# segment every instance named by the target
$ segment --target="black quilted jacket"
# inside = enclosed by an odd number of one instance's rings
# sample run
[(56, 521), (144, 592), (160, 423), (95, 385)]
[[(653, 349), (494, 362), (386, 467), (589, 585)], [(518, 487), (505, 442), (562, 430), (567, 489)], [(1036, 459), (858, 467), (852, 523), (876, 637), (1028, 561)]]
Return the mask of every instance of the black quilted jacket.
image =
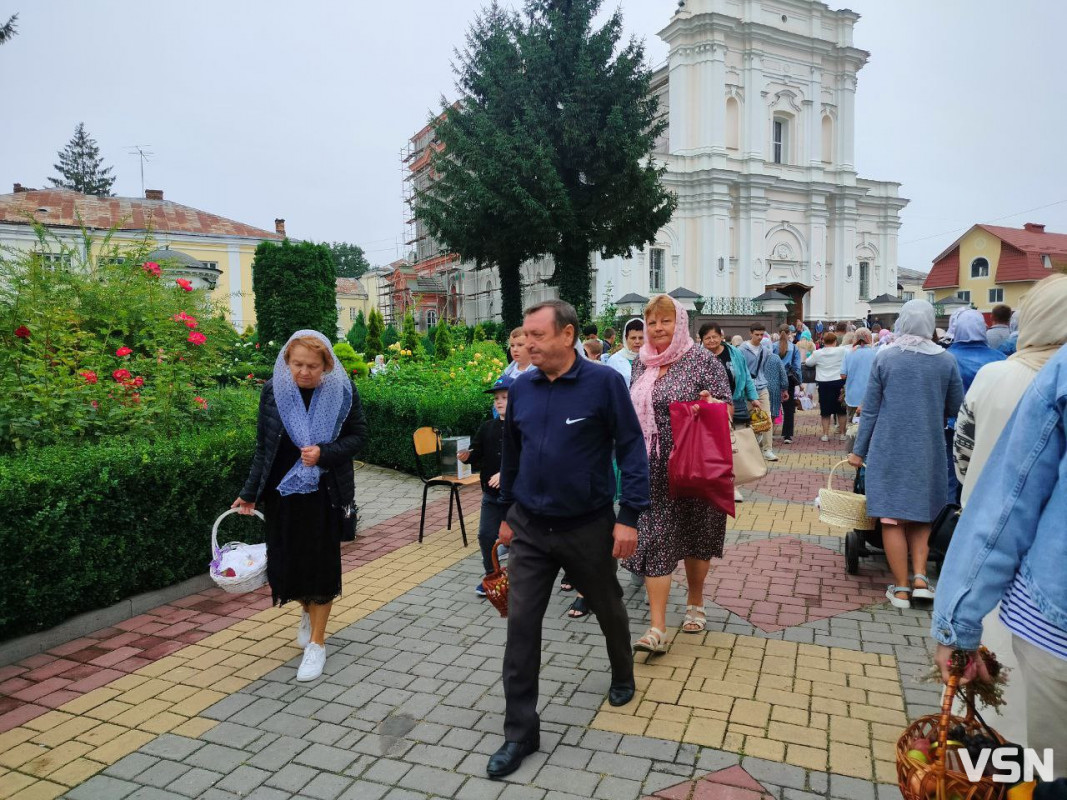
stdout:
[[(332, 506), (342, 508), (354, 505), (354, 478), (353, 459), (363, 448), (367, 435), (367, 426), (358, 391), (353, 385), (353, 403), (336, 440), (318, 444), (321, 450), (319, 464), (325, 471), (321, 476)], [(272, 381), (268, 380), (262, 388), (257, 425), (257, 445), (248, 477), (240, 494), (242, 500), (257, 503), (264, 491), (284, 429), (274, 398)]]

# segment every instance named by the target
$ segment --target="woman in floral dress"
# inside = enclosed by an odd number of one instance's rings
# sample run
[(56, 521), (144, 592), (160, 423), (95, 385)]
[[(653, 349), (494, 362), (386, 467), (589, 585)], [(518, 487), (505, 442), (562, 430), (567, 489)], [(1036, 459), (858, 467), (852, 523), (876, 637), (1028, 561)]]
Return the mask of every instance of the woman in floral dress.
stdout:
[(697, 634), (707, 626), (702, 589), (713, 557), (721, 557), (725, 535), (726, 514), (699, 499), (677, 499), (670, 497), (667, 464), (673, 445), (669, 408), (671, 402), (704, 400), (729, 403), (732, 393), (723, 363), (695, 344), (689, 335), (687, 313), (679, 302), (665, 294), (654, 297), (645, 309), (645, 341), (632, 369), (631, 394), (641, 424), (649, 454), (651, 507), (639, 517), (637, 550), (623, 565), (644, 579), (650, 607), (651, 627), (633, 646), (639, 651), (661, 652), (666, 632), (666, 610), (673, 573), (684, 559), (688, 588), (687, 606), (682, 631)]

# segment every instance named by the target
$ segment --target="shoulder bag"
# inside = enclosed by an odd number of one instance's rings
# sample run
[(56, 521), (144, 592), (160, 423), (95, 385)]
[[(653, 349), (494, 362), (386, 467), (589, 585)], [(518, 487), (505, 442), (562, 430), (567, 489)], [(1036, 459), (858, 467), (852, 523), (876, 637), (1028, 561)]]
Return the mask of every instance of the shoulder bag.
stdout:
[(734, 483), (739, 486), (756, 481), (767, 474), (767, 465), (753, 431), (747, 427), (736, 427), (731, 433), (731, 440), (733, 452), (733, 460)]

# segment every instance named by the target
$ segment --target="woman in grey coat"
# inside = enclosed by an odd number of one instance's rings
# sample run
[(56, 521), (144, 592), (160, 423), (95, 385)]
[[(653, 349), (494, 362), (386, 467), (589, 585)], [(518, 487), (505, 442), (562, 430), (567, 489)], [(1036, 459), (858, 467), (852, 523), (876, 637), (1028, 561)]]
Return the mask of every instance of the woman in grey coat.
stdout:
[[(947, 459), (943, 443), (944, 422), (958, 413), (963, 397), (961, 378), (954, 358), (934, 342), (935, 318), (933, 306), (925, 300), (911, 300), (903, 306), (895, 328), (895, 341), (881, 348), (874, 361), (863, 403), (859, 432), (848, 462), (856, 468), (867, 462), (866, 485), (868, 515), (881, 519), (883, 544), (895, 582), (885, 594), (895, 608), (910, 608), (910, 599), (933, 599), (933, 589), (925, 575), (931, 523), (942, 509), (946, 492)], [(909, 580), (909, 549), (913, 577)]]

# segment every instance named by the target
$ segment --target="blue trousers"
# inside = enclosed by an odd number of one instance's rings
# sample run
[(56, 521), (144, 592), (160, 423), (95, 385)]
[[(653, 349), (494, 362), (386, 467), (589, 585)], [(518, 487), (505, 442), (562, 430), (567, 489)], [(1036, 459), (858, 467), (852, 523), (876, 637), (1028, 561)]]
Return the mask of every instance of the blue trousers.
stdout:
[(478, 540), (483, 560), (484, 575), (487, 575), (493, 571), (492, 553), (493, 545), (497, 541), (501, 523), (504, 519), (506, 514), (506, 507), (489, 496), (483, 495), (481, 506), (481, 514), (478, 533)]

